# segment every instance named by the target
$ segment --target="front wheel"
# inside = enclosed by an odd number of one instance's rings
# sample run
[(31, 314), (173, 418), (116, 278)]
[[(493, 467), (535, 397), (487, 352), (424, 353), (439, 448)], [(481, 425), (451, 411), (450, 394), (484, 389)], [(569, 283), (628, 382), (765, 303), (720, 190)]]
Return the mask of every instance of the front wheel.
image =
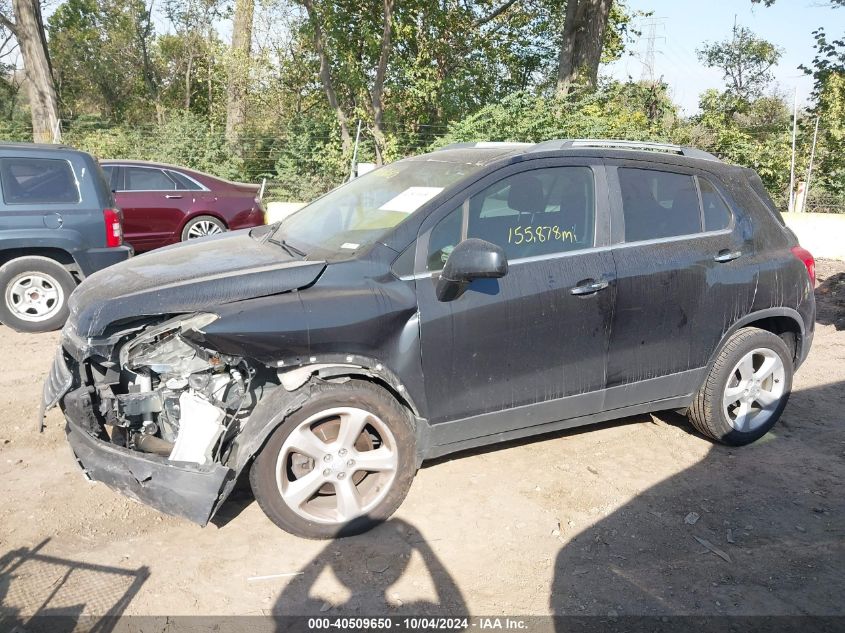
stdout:
[(405, 498), (415, 473), (415, 437), (409, 413), (387, 391), (368, 382), (352, 380), (345, 383), (317, 382), (311, 385), (311, 395), (306, 404), (275, 430), (255, 460), (250, 471), (250, 481), (255, 497), (265, 514), (278, 526), (291, 533), (308, 538), (323, 539), (360, 533), (389, 518)]
[(690, 421), (699, 432), (722, 443), (737, 446), (748, 444), (765, 435), (777, 422), (786, 406), (791, 390), (794, 367), (790, 350), (781, 338), (771, 332), (751, 327), (739, 329), (731, 336), (720, 352), (705, 382), (697, 394), (688, 414)]
[(212, 216), (204, 215), (193, 218), (189, 221), (182, 230), (181, 239), (182, 241), (221, 234), (228, 229), (223, 222)]

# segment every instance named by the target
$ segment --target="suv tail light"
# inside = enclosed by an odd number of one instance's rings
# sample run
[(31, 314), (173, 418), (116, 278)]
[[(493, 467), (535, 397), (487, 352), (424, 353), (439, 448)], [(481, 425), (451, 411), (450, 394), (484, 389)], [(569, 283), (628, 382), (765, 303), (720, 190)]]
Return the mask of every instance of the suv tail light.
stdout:
[(815, 263), (814, 258), (809, 251), (799, 246), (796, 246), (790, 249), (794, 256), (804, 264), (807, 270), (810, 279), (813, 286), (815, 286), (816, 277), (815, 272)]
[(121, 246), (123, 242), (123, 238), (122, 215), (119, 209), (105, 208), (103, 213), (106, 229), (106, 247), (113, 247)]

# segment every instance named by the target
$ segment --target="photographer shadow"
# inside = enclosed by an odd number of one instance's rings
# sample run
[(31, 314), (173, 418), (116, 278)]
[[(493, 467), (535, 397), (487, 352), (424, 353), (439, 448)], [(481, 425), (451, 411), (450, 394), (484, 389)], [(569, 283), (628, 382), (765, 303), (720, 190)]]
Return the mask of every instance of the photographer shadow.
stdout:
[[(378, 614), (388, 616), (443, 616), (466, 613), (466, 603), (456, 583), (420, 532), (414, 526), (400, 519), (392, 518), (365, 534), (330, 542), (286, 587), (275, 602), (272, 613), (274, 617), (303, 615), (332, 618), (337, 617), (372, 617)], [(290, 631), (291, 627), (280, 624), (278, 630)]]

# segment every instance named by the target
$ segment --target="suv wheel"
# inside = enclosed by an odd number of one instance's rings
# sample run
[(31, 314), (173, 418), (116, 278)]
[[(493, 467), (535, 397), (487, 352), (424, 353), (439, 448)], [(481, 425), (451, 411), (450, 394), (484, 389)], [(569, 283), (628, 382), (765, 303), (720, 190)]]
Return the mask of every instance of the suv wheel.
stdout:
[(10, 261), (0, 268), (0, 286), (3, 292), (3, 300), (0, 304), (0, 322), (20, 332), (44, 332), (61, 328), (68, 316), (67, 300), (76, 285), (72, 276), (61, 264), (50, 258), (37, 256), (18, 258)]
[(688, 414), (693, 426), (704, 435), (726, 444), (737, 446), (751, 443), (766, 434), (779, 419), (787, 403), (791, 389), (793, 372), (792, 354), (782, 339), (771, 332), (751, 327), (739, 329), (731, 336), (719, 354), (704, 384), (697, 394)]
[(370, 383), (354, 380), (342, 384), (321, 382), (311, 383), (311, 396), (305, 405), (274, 431), (254, 462), (250, 472), (251, 487), (261, 508), (274, 523), (286, 531), (307, 538), (323, 539), (360, 533), (389, 518), (405, 498), (416, 470), (414, 430), (409, 413), (386, 391)]
[(218, 235), (226, 231), (227, 229), (224, 223), (215, 217), (205, 215), (194, 218), (188, 222), (182, 230), (181, 241), (214, 235)]

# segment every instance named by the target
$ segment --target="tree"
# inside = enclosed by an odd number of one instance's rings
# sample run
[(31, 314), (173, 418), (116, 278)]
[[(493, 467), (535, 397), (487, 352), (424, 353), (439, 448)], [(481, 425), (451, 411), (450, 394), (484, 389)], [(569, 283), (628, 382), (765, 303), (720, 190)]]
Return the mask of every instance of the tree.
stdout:
[(733, 27), (732, 37), (721, 42), (706, 43), (697, 51), (699, 60), (707, 67), (720, 69), (727, 84), (728, 93), (736, 99), (739, 107), (760, 96), (772, 80), (771, 68), (777, 63), (782, 54), (782, 50), (766, 40), (759, 38), (748, 28), (737, 25)]
[(313, 36), (314, 48), (319, 60), (319, 76), (330, 107), (336, 117), (340, 130), (344, 154), (350, 153), (352, 148), (352, 139), (349, 131), (348, 118), (337, 97), (332, 76), (331, 65), (326, 47), (325, 39), (321, 25), (321, 18), (318, 14), (313, 0), (302, 0), (309, 18)]
[[(182, 108), (187, 111), (191, 111), (193, 98), (200, 90), (200, 83), (205, 85), (205, 108), (210, 111), (213, 105), (214, 80), (212, 76), (214, 64), (212, 57), (217, 41), (213, 26), (214, 20), (220, 17), (222, 0), (165, 0), (165, 13), (176, 31), (175, 35), (176, 41), (171, 40), (172, 49), (180, 50), (180, 57), (171, 57), (169, 61), (176, 67), (170, 77), (181, 76), (182, 90)], [(200, 76), (204, 69), (205, 77)]]
[(573, 84), (582, 83), (592, 88), (596, 85), (599, 65), (602, 55), (603, 46), (613, 0), (567, 0), (559, 54), (556, 92), (559, 96), (567, 93)]
[(39, 0), (12, 0), (12, 9), (15, 19), (10, 18), (7, 12), (0, 12), (0, 24), (15, 36), (20, 48), (27, 79), (34, 142), (52, 142), (59, 124), (57, 98)]
[(157, 82), (148, 51), (152, 34), (147, 9), (142, 0), (68, 0), (59, 6), (49, 20), (50, 44), (58, 90), (63, 110), (74, 115), (87, 114), (100, 115), (114, 120), (145, 119), (152, 114), (151, 104), (159, 105)]
[(385, 145), (383, 97), (384, 85), (388, 62), (391, 51), (391, 40), (394, 0), (383, 0), (383, 26), (379, 50), (380, 50), (375, 76), (371, 93), (371, 99), (373, 114), (373, 131), (375, 142), (376, 158), (377, 164), (382, 164)]
[(845, 37), (833, 40), (828, 39), (824, 29), (820, 28), (814, 31), (816, 54), (810, 66), (801, 66), (804, 71), (813, 76), (814, 82), (813, 98), (815, 102), (812, 113), (820, 118), (818, 157), (818, 182), (827, 190), (839, 196), (845, 196)]
[(235, 7), (233, 21), (233, 29), (228, 74), (227, 89), (226, 134), (227, 141), (234, 147), (238, 148), (241, 129), (243, 125), (245, 116), (245, 100), (248, 82), (254, 13), (254, 0), (235, 0)]

